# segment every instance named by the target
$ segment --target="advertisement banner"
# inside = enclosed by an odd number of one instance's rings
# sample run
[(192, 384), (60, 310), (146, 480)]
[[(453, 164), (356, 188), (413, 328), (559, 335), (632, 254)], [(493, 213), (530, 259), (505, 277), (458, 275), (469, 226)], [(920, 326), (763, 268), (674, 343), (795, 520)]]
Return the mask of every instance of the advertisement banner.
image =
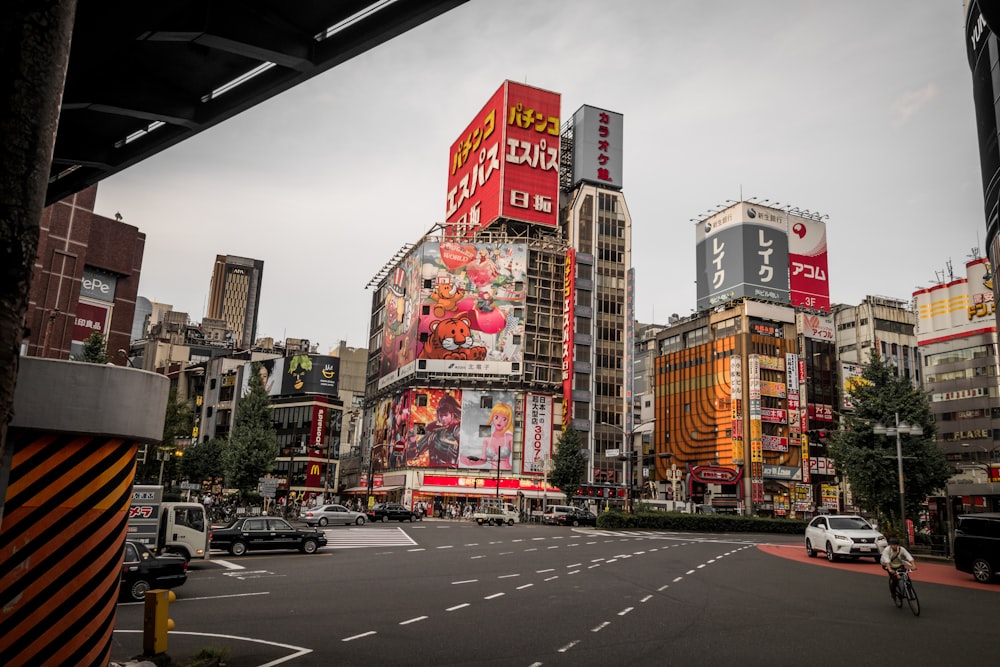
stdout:
[(513, 392), (505, 391), (487, 391), (463, 390), (462, 395), (461, 431), (459, 450), (459, 468), (468, 469), (512, 471), (514, 467), (514, 437), (515, 427), (514, 414), (515, 396)]
[(769, 451), (788, 452), (788, 439), (784, 436), (778, 436), (763, 434), (762, 437), (762, 449), (765, 451)]
[(543, 465), (545, 460), (552, 458), (552, 434), (554, 422), (553, 415), (553, 401), (552, 396), (527, 392), (525, 400), (524, 432), (525, 436), (523, 473), (540, 475), (544, 473)]
[(835, 325), (833, 316), (817, 314), (799, 313), (799, 329), (806, 338), (830, 342), (835, 341)]
[(506, 80), (450, 148), (446, 222), (452, 226), (454, 236), (460, 239), (471, 237), (475, 231), (490, 224), (500, 217), (553, 226), (557, 225), (559, 173), (560, 94)]
[(76, 312), (73, 322), (73, 342), (85, 342), (94, 332), (106, 337), (107, 335), (112, 305), (102, 305), (80, 300), (77, 305)]
[(622, 188), (623, 118), (622, 114), (584, 105), (573, 116), (573, 173), (572, 182), (574, 186), (583, 181), (618, 189)]
[(769, 408), (761, 408), (761, 421), (766, 423), (785, 424), (787, 423), (787, 411), (783, 409)]
[[(458, 467), (462, 425), (462, 390), (429, 389), (415, 390), (409, 410), (412, 430), (408, 438), (405, 453), (405, 465), (416, 467)], [(388, 441), (389, 413), (386, 407), (386, 433), (384, 441)]]
[(797, 307), (826, 312), (830, 311), (830, 292), (829, 288), (826, 231), (826, 222), (792, 214), (788, 214), (789, 247), (788, 251), (791, 304)]
[(768, 381), (761, 381), (761, 395), (766, 396), (782, 398), (786, 398), (786, 386), (784, 383)]
[(574, 332), (575, 310), (575, 286), (576, 262), (575, 249), (571, 248), (567, 252), (564, 271), (563, 335), (563, 358), (562, 369), (563, 391), (563, 407), (562, 422), (564, 426), (572, 423), (570, 412), (572, 404), (572, 382), (574, 370)]

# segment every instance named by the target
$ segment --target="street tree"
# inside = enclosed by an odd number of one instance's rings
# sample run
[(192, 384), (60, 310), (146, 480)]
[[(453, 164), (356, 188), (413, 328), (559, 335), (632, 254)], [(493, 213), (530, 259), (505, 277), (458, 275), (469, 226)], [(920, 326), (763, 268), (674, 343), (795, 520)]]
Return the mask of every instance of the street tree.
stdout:
[(106, 350), (107, 338), (95, 330), (84, 342), (83, 355), (81, 361), (88, 363), (101, 364), (106, 364), (109, 360)]
[(161, 441), (149, 449), (153, 455), (147, 455), (144, 462), (140, 466), (137, 477), (141, 480), (159, 479), (159, 472), (161, 465), (166, 479), (172, 479), (176, 477), (177, 467), (174, 460), (175, 454), (178, 450), (177, 439), (191, 437), (195, 419), (193, 410), (188, 402), (178, 398), (177, 388), (172, 386), (169, 391), (165, 408), (164, 426)]
[(225, 476), (222, 459), (225, 440), (213, 438), (203, 442), (194, 443), (186, 449), (180, 465), (181, 476), (191, 482), (212, 482)]
[[(902, 535), (906, 518), (915, 519), (921, 505), (928, 496), (943, 488), (952, 472), (943, 452), (934, 442), (934, 427), (926, 394), (902, 377), (873, 349), (859, 379), (851, 386), (852, 411), (844, 414), (841, 430), (833, 432), (830, 438), (830, 452), (838, 469), (847, 479), (859, 507), (873, 514), (891, 525), (896, 533)], [(900, 517), (898, 461), (895, 436), (876, 435), (873, 431), (875, 424), (895, 428), (897, 412), (900, 421), (923, 428), (922, 436), (902, 435), (900, 440), (905, 484), (905, 517)]]
[(247, 393), (239, 400), (232, 430), (223, 449), (223, 463), (228, 485), (239, 490), (243, 495), (256, 490), (259, 478), (273, 470), (278, 450), (276, 433), (273, 427), (270, 401), (260, 376), (260, 364), (255, 361), (249, 376)]
[(583, 451), (583, 443), (579, 433), (569, 425), (562, 433), (553, 458), (553, 470), (549, 476), (550, 482), (566, 496), (567, 504), (571, 503), (573, 496), (580, 487), (585, 477), (587, 461)]

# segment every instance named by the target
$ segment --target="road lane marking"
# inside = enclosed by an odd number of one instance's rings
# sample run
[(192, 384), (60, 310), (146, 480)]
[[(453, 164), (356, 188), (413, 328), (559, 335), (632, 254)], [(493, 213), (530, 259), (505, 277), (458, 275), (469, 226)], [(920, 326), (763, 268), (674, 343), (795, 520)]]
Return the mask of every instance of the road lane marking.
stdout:
[(430, 617), (426, 616), (421, 616), (413, 618), (400, 622), (399, 625), (406, 625), (424, 620), (428, 619)]
[(646, 596), (639, 601), (643, 603), (644, 603), (651, 599), (654, 596), (650, 595), (648, 595)]
[(571, 575), (576, 574), (580, 572), (580, 570), (573, 570), (569, 572), (566, 574)]
[(697, 569), (701, 569), (705, 567), (707, 565), (705, 564), (701, 564), (697, 566)]
[(457, 610), (470, 606), (470, 603), (464, 603), (446, 609), (447, 612), (451, 612)]
[(465, 544), (462, 546), (469, 547), (473, 546), (477, 546), (480, 544), (478, 543), (467, 543), (469, 544)]
[(547, 549), (555, 549), (559, 548), (559, 545), (555, 545), (547, 547)]
[(684, 578), (681, 576), (677, 576), (673, 581), (673, 583), (676, 583), (682, 580)]
[(668, 585), (663, 585), (657, 589), (659, 593), (665, 590), (670, 586)]
[(533, 552), (539, 550), (536, 548), (532, 548), (528, 549), (525, 549), (524, 552)]
[[(258, 592), (252, 593), (233, 594), (212, 596), (190, 597), (179, 598), (174, 602), (182, 602), (206, 600), (221, 599), (244, 597), (254, 596), (269, 595), (271, 592)], [(144, 602), (137, 602), (136, 604), (144, 604)]]
[(579, 640), (574, 640), (568, 644), (558, 650), (558, 652), (563, 653), (567, 652), (570, 649), (574, 646), (579, 643)]
[(695, 573), (695, 570), (693, 569), (691, 570), (690, 570), (685, 573), (686, 575), (690, 575)]
[(471, 559), (478, 559), (486, 557), (483, 555), (478, 555), (476, 556), (472, 556)]
[(491, 600), (505, 595), (505, 593), (501, 592), (493, 594), (484, 597), (483, 599), (487, 600)]
[(519, 572), (518, 574), (514, 574), (500, 575), (496, 578), (501, 579), (518, 577), (520, 576)]
[(340, 641), (345, 642), (351, 641), (373, 635), (377, 633), (374, 631), (369, 631), (364, 633), (344, 638)]
[(628, 607), (617, 613), (619, 616), (623, 616), (627, 614), (632, 611), (635, 607)]
[(603, 561), (606, 559), (602, 557), (603, 558), (596, 558), (591, 560), (591, 562), (598, 562)]
[(544, 579), (545, 582), (560, 578), (557, 575)]
[(218, 564), (228, 569), (233, 570), (241, 570), (246, 569), (245, 566), (230, 562), (226, 560), (220, 559), (211, 559), (211, 563)]
[(565, 566), (568, 568), (573, 567), (578, 567), (582, 565), (582, 563), (576, 563)]
[(593, 564), (588, 566), (588, 569), (591, 569), (596, 568), (601, 566), (600, 562), (596, 564)]
[(478, 582), (478, 579), (472, 579), (470, 580), (461, 580), (452, 582), (452, 585), (458, 585), (470, 583), (474, 583)]
[(438, 549), (448, 549), (453, 548), (453, 545), (443, 545), (445, 546), (441, 546), (435, 547)]
[(554, 568), (546, 568), (548, 569), (536, 570), (536, 573), (544, 573), (553, 572), (554, 570)]
[(606, 627), (610, 625), (610, 622), (606, 621), (591, 629), (592, 632), (598, 632)]
[(499, 552), (498, 556), (499, 555), (509, 555), (515, 553), (511, 551), (512, 552)]
[(533, 583), (530, 583), (520, 586), (517, 587), (517, 590), (520, 590), (525, 589), (534, 585)]

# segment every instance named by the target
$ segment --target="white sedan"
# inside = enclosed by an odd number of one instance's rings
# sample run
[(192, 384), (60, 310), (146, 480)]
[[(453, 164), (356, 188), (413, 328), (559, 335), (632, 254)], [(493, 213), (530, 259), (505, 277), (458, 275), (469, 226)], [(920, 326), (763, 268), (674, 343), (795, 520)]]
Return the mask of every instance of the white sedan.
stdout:
[(331, 504), (305, 509), (300, 513), (299, 520), (311, 526), (317, 525), (322, 527), (329, 524), (364, 525), (367, 520), (366, 514), (350, 510), (343, 505)]
[(872, 557), (875, 562), (879, 562), (881, 553), (887, 543), (884, 536), (862, 517), (853, 515), (822, 515), (814, 518), (808, 525), (805, 532), (805, 545), (808, 557), (815, 557), (818, 551), (824, 551), (828, 561), (833, 562), (840, 556), (856, 559), (863, 556)]

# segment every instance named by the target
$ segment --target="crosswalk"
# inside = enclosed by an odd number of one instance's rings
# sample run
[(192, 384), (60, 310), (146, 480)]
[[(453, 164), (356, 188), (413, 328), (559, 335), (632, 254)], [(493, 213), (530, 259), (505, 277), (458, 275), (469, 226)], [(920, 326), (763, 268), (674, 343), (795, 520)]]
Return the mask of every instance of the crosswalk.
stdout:
[(343, 549), (378, 547), (389, 547), (412, 546), (418, 544), (401, 528), (385, 528), (351, 527), (341, 528), (325, 528), (327, 542), (326, 548)]

